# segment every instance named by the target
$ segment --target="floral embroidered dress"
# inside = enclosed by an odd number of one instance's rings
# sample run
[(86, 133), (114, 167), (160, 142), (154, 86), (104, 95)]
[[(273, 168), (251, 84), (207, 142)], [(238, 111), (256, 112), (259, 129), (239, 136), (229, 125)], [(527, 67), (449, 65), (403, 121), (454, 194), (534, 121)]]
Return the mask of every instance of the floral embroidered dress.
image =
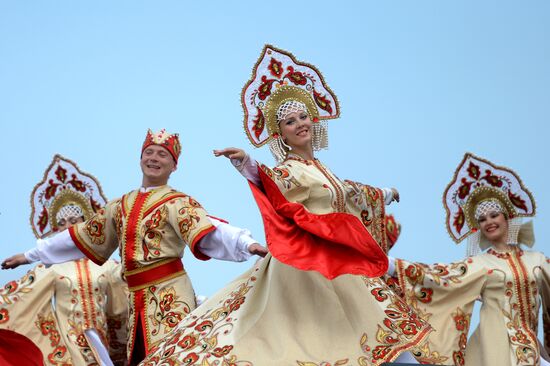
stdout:
[(395, 359), (401, 353), (420, 343), (430, 331), (430, 327), (378, 277), (386, 272), (387, 264), (384, 228), (384, 199), (382, 190), (356, 183), (338, 180), (321, 162), (289, 159), (276, 168), (257, 167), (251, 188), (263, 216), (267, 242), (271, 254), (216, 294), (185, 318), (140, 365), (184, 364), (189, 365), (378, 365)]
[[(438, 364), (462, 366), (529, 366), (547, 365), (549, 345), (548, 341), (550, 304), (550, 265), (548, 260), (541, 252), (525, 251), (519, 245), (530, 247), (535, 243), (532, 222), (522, 222), (522, 217), (534, 217), (536, 210), (534, 198), (515, 171), (466, 152), (443, 196), (447, 229), (452, 239), (457, 243), (468, 237), (468, 251), (473, 254), (463, 261), (447, 265), (437, 264), (430, 266), (399, 259), (395, 260), (395, 278), (389, 282), (396, 282), (404, 291), (405, 298), (436, 330), (417, 352), (419, 360)], [(505, 243), (510, 250), (506, 252), (497, 252), (481, 228), (481, 222), (491, 215), (502, 216), (506, 223)], [(476, 300), (481, 300), (480, 323), (469, 340), (468, 335), (472, 310)], [(541, 306), (541, 298), (546, 348), (537, 341), (538, 317)]]
[(42, 351), (45, 365), (100, 365), (99, 348), (94, 347), (95, 342), (101, 342), (109, 351), (109, 356), (115, 365), (124, 365), (126, 360), (127, 287), (122, 277), (120, 265), (111, 260), (99, 267), (86, 259), (54, 265), (48, 268), (41, 264), (32, 269), (18, 281), (11, 281), (0, 290), (0, 328), (14, 330), (32, 340)]
[(69, 233), (75, 245), (88, 257), (98, 264), (102, 264), (116, 249), (120, 248), (124, 274), (130, 291), (128, 357), (132, 354), (137, 326), (143, 333), (146, 351), (163, 339), (182, 318), (196, 307), (195, 296), (191, 282), (184, 269), (181, 260), (186, 244), (190, 246), (192, 252), (200, 259), (209, 259), (194, 247), (202, 237), (215, 229), (201, 205), (191, 197), (166, 186), (147, 191), (135, 190), (116, 200), (110, 202), (87, 222), (70, 227)]
[[(550, 350), (548, 335), (550, 330), (550, 261), (540, 252), (526, 251), (516, 248), (509, 252), (500, 252), (490, 249), (486, 252), (449, 265), (436, 264), (431, 266), (396, 259), (395, 281), (404, 289), (407, 300), (433, 327), (435, 331), (418, 354), (420, 360), (444, 365), (491, 366), (502, 366), (539, 365), (541, 355)], [(480, 323), (469, 340), (467, 339), (474, 302), (478, 299), (482, 302), (480, 316)], [(538, 324), (538, 316), (541, 306), (541, 298), (544, 323), (545, 347), (541, 347), (537, 340)]]

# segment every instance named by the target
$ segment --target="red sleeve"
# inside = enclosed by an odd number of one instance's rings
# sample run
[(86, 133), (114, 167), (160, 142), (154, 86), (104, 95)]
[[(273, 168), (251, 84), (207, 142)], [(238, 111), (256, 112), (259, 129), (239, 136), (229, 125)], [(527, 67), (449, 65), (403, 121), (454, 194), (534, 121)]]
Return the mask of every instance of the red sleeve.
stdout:
[(79, 239), (78, 231), (75, 226), (71, 226), (68, 230), (71, 237), (75, 245), (85, 256), (96, 264), (101, 266), (105, 263), (107, 259), (102, 257), (90, 248), (84, 241)]
[(192, 243), (190, 244), (190, 248), (192, 253), (197, 259), (205, 261), (211, 259), (210, 257), (205, 254), (201, 252), (197, 244), (198, 244), (201, 239), (207, 234), (215, 230), (215, 226), (209, 226), (209, 227), (200, 232), (194, 239)]

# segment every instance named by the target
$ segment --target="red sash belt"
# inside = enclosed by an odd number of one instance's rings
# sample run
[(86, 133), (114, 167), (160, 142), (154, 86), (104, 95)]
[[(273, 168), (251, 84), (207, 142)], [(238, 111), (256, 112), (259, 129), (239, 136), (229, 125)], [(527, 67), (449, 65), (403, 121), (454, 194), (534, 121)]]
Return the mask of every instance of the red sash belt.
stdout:
[(170, 258), (150, 265), (125, 272), (124, 274), (130, 291), (135, 291), (158, 284), (173, 278), (184, 275), (186, 273), (180, 258)]

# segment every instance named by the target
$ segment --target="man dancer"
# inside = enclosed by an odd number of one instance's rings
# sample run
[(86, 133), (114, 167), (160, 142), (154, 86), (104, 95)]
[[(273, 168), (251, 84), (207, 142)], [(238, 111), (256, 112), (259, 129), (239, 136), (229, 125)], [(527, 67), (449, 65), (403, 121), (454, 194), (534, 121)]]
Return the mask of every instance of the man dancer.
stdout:
[(38, 242), (37, 247), (25, 253), (8, 258), (2, 262), (2, 268), (7, 269), (39, 259), (46, 264), (53, 264), (86, 256), (99, 265), (104, 263), (116, 249), (120, 250), (125, 277), (130, 291), (129, 302), (129, 322), (128, 357), (131, 365), (139, 363), (164, 336), (187, 314), (196, 307), (194, 291), (181, 262), (185, 245), (189, 246), (193, 255), (202, 260), (213, 258), (235, 261), (244, 261), (254, 254), (264, 256), (267, 252), (266, 248), (255, 242), (248, 231), (236, 228), (208, 216), (200, 204), (191, 197), (166, 185), (170, 176), (176, 169), (181, 149), (178, 134), (169, 134), (164, 130), (154, 134), (149, 130), (142, 148), (140, 165), (143, 173), (142, 187), (110, 202), (87, 221), (76, 225), (53, 237)]

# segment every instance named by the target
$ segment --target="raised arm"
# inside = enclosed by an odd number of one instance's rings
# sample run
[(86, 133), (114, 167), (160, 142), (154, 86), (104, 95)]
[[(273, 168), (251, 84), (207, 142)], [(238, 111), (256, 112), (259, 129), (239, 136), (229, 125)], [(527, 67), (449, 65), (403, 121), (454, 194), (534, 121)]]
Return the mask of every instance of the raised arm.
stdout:
[(230, 147), (225, 149), (217, 150), (212, 151), (216, 157), (223, 156), (227, 157), (233, 165), (246, 179), (250, 181), (257, 186), (261, 186), (261, 182), (260, 178), (258, 174), (258, 166), (257, 162), (248, 155), (244, 150), (237, 148)]

